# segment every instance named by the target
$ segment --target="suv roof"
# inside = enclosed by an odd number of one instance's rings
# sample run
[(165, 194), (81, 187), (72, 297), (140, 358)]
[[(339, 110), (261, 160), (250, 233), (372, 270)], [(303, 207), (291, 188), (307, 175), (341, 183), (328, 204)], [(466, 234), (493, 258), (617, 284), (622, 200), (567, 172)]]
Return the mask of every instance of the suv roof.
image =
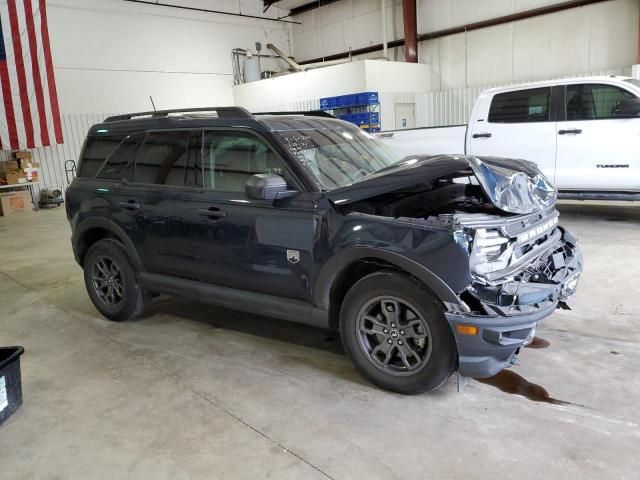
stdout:
[(107, 118), (101, 123), (92, 126), (89, 131), (89, 135), (100, 133), (106, 133), (110, 131), (163, 129), (178, 128), (194, 128), (210, 126), (228, 126), (232, 122), (234, 126), (259, 126), (266, 128), (260, 117), (267, 118), (275, 116), (283, 120), (290, 119), (298, 119), (302, 116), (336, 118), (324, 111), (276, 112), (251, 113), (243, 107), (201, 107), (199, 108), (190, 108), (140, 112), (111, 116)]

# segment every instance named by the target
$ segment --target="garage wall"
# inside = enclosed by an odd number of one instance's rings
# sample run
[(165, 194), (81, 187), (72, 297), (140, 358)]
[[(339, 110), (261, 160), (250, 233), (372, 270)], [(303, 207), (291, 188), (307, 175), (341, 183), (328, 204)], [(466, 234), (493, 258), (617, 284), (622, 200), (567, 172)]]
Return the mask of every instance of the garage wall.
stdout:
[[(290, 52), (291, 26), (283, 23), (135, 4), (119, 0), (47, 0), (52, 52), (63, 124), (64, 144), (50, 147), (33, 149), (34, 159), (40, 163), (41, 186), (66, 186), (65, 161), (77, 159), (88, 128), (101, 121), (112, 112), (151, 110), (150, 94), (158, 109), (233, 104), (231, 48), (254, 48), (255, 41), (276, 43), (286, 52)], [(170, 3), (261, 16), (260, 2), (248, 0), (166, 0)], [(274, 17), (287, 13), (273, 6), (266, 15)], [(10, 152), (3, 152), (0, 158), (8, 156)], [(268, 59), (262, 63), (270, 68)]]
[[(448, 36), (419, 43), (419, 62), (432, 65), (432, 88), (442, 90), (499, 83), (516, 82), (596, 71), (626, 68), (636, 62), (640, 2), (636, 0), (612, 0), (605, 2), (462, 34)], [(380, 0), (342, 0), (294, 17), (303, 24), (292, 29), (296, 57), (299, 61), (382, 43)], [(426, 33), (563, 2), (555, 0), (418, 0), (418, 33)], [(403, 38), (401, 1), (387, 0), (388, 40)], [(403, 59), (401, 49), (393, 49), (389, 54), (396, 59)], [(381, 51), (366, 56), (380, 56)]]
[[(152, 108), (148, 96), (153, 95), (157, 108), (167, 108), (210, 105), (229, 105), (233, 104), (231, 51), (233, 47), (254, 48), (255, 41), (275, 43), (286, 52), (290, 51), (290, 24), (131, 3), (120, 0), (47, 0), (53, 58), (62, 113), (83, 113), (143, 110)], [(206, 0), (173, 0), (169, 3), (263, 16), (259, 1), (251, 0), (222, 0), (213, 2)], [(285, 12), (273, 7), (265, 15), (274, 16)]]

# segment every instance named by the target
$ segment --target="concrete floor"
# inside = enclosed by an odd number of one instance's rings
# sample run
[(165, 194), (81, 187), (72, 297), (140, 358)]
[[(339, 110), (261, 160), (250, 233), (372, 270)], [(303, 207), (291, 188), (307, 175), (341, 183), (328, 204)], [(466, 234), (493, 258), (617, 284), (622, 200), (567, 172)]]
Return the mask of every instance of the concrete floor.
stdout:
[[(640, 364), (639, 291), (640, 206), (613, 205), (561, 204), (561, 222), (578, 233), (585, 256), (585, 271), (571, 311), (557, 311), (538, 331), (540, 349), (524, 349), (519, 365), (489, 384), (470, 380), (463, 393), (457, 393), (454, 377), (434, 394), (406, 397), (377, 390), (357, 377), (333, 334), (317, 329), (170, 299), (158, 299), (142, 320), (119, 324), (103, 320), (90, 303), (69, 245), (69, 229), (62, 209), (43, 211), (28, 217), (0, 218), (0, 345), (21, 344), (27, 349), (22, 361), (25, 403), (0, 429), (0, 477), (8, 479), (221, 479), (226, 478), (323, 479), (441, 479), (522, 478), (613, 479), (638, 478), (640, 384), (636, 366)], [(526, 387), (533, 398), (545, 399), (545, 388), (550, 397), (567, 403), (538, 402), (499, 390), (511, 381)]]

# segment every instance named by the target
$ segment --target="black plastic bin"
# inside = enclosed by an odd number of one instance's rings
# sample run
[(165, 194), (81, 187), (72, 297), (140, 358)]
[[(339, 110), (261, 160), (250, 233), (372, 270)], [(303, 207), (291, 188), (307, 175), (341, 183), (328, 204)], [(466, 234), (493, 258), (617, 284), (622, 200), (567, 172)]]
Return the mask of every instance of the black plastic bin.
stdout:
[(20, 357), (24, 352), (24, 347), (17, 346), (13, 347), (0, 347), (0, 425), (16, 411), (22, 403), (22, 391), (21, 378)]

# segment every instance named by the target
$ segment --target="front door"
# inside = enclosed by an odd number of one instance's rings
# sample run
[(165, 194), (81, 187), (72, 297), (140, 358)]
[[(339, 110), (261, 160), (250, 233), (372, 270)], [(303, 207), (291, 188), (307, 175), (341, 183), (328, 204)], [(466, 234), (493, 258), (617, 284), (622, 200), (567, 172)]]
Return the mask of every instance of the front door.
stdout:
[(619, 102), (626, 98), (635, 98), (634, 94), (617, 86), (605, 84), (575, 84), (565, 86), (565, 120), (557, 123), (557, 186), (564, 190), (607, 190), (614, 191), (640, 189), (640, 118), (615, 118), (614, 113)]
[(284, 177), (291, 189), (300, 189), (284, 160), (275, 153), (264, 139), (252, 132), (233, 129), (221, 129), (202, 132), (202, 148), (198, 156), (196, 173), (198, 188), (192, 190), (184, 208), (185, 234), (182, 238), (180, 252), (188, 267), (186, 271), (191, 278), (212, 284), (306, 301), (311, 300), (312, 250), (315, 230), (314, 203), (310, 193), (302, 192), (295, 197), (273, 201), (249, 199), (245, 194), (245, 184), (251, 175), (262, 173), (274, 173)]
[(551, 86), (542, 88), (526, 89), (496, 94), (490, 100), (487, 118), (474, 118), (468, 129), (467, 152), (472, 155), (522, 159), (534, 162), (550, 180), (554, 180), (556, 149), (555, 128), (556, 122), (552, 111)]

